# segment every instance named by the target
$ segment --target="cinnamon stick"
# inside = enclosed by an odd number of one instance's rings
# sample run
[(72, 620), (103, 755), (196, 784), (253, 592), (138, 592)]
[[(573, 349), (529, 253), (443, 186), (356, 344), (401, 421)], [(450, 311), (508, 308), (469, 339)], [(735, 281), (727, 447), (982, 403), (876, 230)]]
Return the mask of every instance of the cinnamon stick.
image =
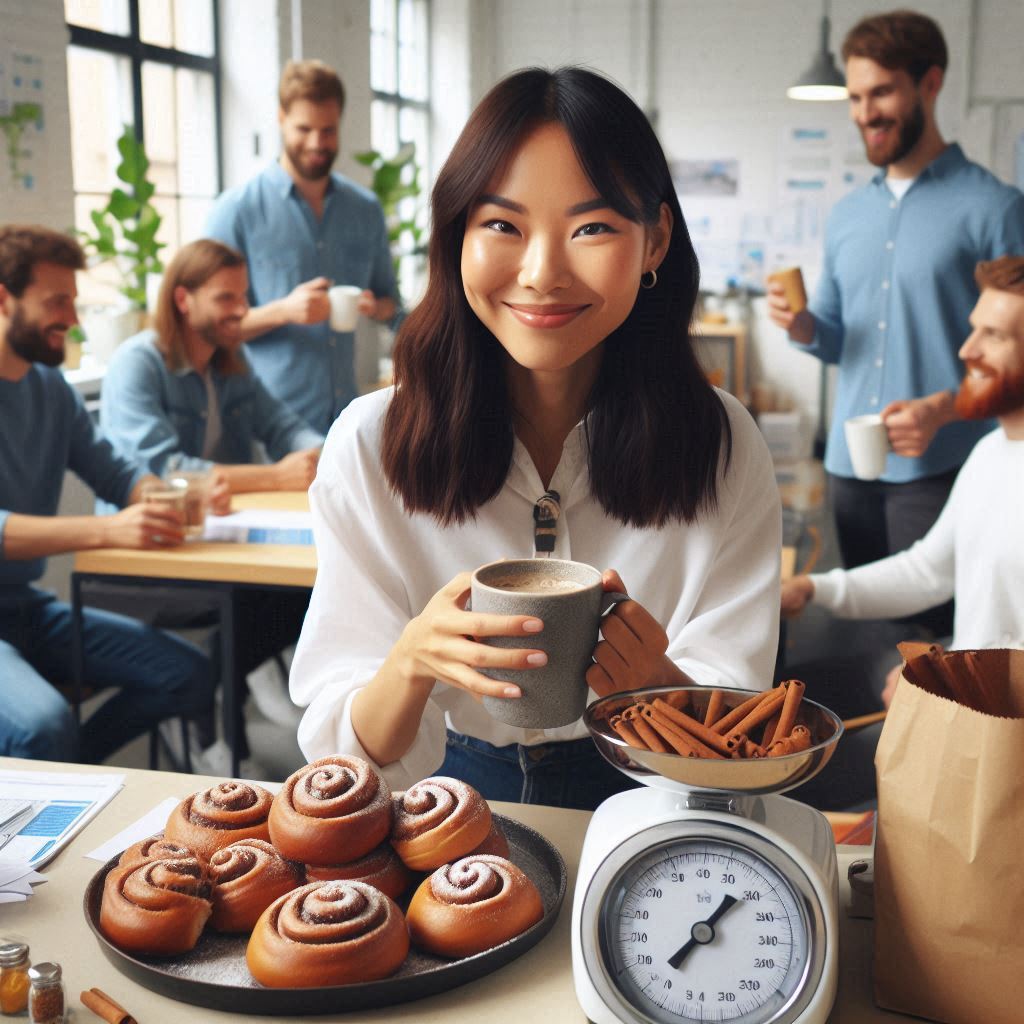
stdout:
[(660, 732), (670, 731), (682, 739), (699, 757), (720, 759), (724, 757), (719, 751), (705, 744), (696, 736), (688, 732), (657, 708), (648, 705), (644, 707), (642, 713), (644, 720)]
[(781, 684), (780, 689), (784, 689), (785, 694), (781, 708), (780, 718), (776, 729), (773, 738), (783, 739), (789, 737), (796, 723), (797, 715), (805, 688), (804, 683), (798, 680), (790, 680)]
[(717, 751), (723, 757), (728, 757), (731, 751), (727, 743), (722, 736), (695, 719), (677, 710), (662, 700), (656, 698), (653, 703), (653, 707), (688, 733), (701, 741), (704, 745)]
[(769, 690), (755, 694), (730, 711), (716, 722), (712, 727), (714, 732), (723, 735), (734, 732), (736, 727), (750, 711), (757, 707), (763, 700), (771, 696), (775, 691)]
[(748, 733), (771, 718), (782, 705), (787, 693), (780, 687), (768, 691), (757, 706), (753, 707), (733, 728), (734, 732)]
[(100, 989), (94, 987), (81, 993), (80, 997), (82, 1004), (109, 1024), (137, 1024), (136, 1020), (128, 1011)]
[(609, 725), (628, 745), (637, 749), (648, 749), (635, 729), (630, 722), (623, 720), (621, 716), (615, 715), (609, 721)]
[(778, 711), (766, 722), (762, 736), (761, 743), (763, 747), (767, 748), (773, 742), (781, 714), (781, 706)]
[(650, 751), (669, 753), (673, 752), (670, 746), (665, 743), (658, 734), (644, 718), (639, 716), (634, 719), (632, 723), (640, 737)]
[(721, 690), (713, 689), (710, 695), (704, 719), (704, 725), (710, 728), (721, 717), (725, 707), (724, 695)]
[(673, 750), (678, 754), (685, 757), (696, 757), (701, 756), (682, 731), (671, 727), (668, 720), (659, 715), (653, 709), (647, 708), (644, 714), (644, 719)]

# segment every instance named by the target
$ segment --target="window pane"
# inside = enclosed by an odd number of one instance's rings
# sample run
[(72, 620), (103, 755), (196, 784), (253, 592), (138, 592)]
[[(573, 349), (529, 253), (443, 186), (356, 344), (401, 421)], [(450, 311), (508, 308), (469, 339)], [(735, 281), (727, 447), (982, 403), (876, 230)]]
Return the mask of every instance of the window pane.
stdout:
[(173, 0), (142, 0), (139, 4), (140, 36), (143, 42), (170, 48), (174, 46), (173, 25)]
[(397, 91), (397, 78), (395, 60), (395, 0), (372, 0), (371, 7), (371, 86), (373, 90), (393, 93)]
[(397, 108), (395, 104), (380, 100), (373, 100), (371, 104), (371, 144), (374, 149), (382, 153), (387, 157), (393, 156), (398, 151)]
[(116, 34), (127, 35), (130, 27), (128, 8), (128, 0), (64, 0), (65, 19), (69, 24)]
[(150, 162), (149, 177), (156, 187), (157, 194), (175, 194), (178, 190), (177, 107), (173, 67), (145, 61), (142, 66), (143, 114), (145, 121), (145, 139), (146, 153)]
[(183, 197), (179, 202), (179, 224), (180, 236), (182, 244), (204, 237), (204, 229), (207, 217), (213, 205), (213, 198), (193, 198)]
[(214, 80), (212, 74), (177, 68), (176, 75), (178, 122), (177, 127), (179, 160), (178, 167), (178, 191), (183, 195), (214, 197), (218, 192), (214, 89)]
[(416, 100), (426, 100), (428, 96), (428, 56), (427, 51), (428, 33), (426, 4), (421, 0), (399, 0), (399, 92), (403, 97)]
[(180, 239), (178, 209), (179, 203), (176, 198), (164, 196), (155, 196), (152, 202), (162, 220), (156, 236), (158, 241), (166, 244), (167, 248), (160, 250), (159, 259), (166, 265), (180, 246)]
[(174, 0), (175, 45), (178, 49), (202, 56), (214, 56), (214, 40), (213, 9), (211, 0)]
[(75, 191), (109, 192), (116, 180), (116, 169), (120, 160), (115, 144), (125, 125), (132, 122), (131, 86), (130, 65), (128, 59), (82, 48), (69, 47), (67, 52), (73, 179)]

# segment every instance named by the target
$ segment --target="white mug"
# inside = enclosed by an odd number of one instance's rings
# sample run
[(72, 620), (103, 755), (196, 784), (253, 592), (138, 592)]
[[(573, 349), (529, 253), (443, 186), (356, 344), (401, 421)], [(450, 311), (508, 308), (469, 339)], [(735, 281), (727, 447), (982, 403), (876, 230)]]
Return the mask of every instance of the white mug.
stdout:
[(887, 455), (891, 450), (886, 427), (880, 414), (867, 414), (847, 419), (844, 424), (845, 437), (856, 477), (865, 480), (879, 479), (885, 471)]
[(330, 326), (334, 331), (347, 332), (354, 330), (358, 319), (358, 311), (357, 304), (362, 291), (359, 287), (347, 285), (335, 285), (328, 290), (328, 296), (330, 304)]

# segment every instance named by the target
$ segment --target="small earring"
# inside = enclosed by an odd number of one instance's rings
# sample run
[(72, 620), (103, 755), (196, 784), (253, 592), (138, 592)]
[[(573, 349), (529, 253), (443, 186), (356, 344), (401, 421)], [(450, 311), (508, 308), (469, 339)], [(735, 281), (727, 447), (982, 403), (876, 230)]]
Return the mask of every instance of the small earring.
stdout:
[(648, 290), (654, 288), (657, 282), (657, 275), (655, 270), (651, 269), (651, 270), (646, 271), (641, 275), (640, 282), (641, 287)]

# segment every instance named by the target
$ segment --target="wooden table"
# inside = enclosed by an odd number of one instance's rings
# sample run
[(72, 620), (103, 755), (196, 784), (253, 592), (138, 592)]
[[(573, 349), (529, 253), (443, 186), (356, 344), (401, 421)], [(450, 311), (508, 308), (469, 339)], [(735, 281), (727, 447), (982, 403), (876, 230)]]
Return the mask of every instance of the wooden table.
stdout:
[[(101, 864), (82, 856), (131, 824), (168, 796), (181, 798), (218, 780), (164, 772), (87, 767), (81, 770), (125, 773), (126, 787), (44, 871), (49, 881), (36, 887), (29, 902), (0, 906), (0, 933), (28, 942), (33, 961), (53, 960), (62, 964), (68, 999), (76, 1024), (96, 1020), (78, 1002), (79, 992), (96, 985), (130, 1010), (142, 1024), (239, 1020), (235, 1015), (179, 1003), (149, 991), (119, 973), (105, 958), (83, 915), (82, 903), (86, 884)], [(567, 863), (569, 885), (563, 910), (551, 933), (532, 950), (493, 974), (443, 994), (406, 1004), (326, 1018), (350, 1022), (406, 1021), (420, 1024), (502, 1024), (521, 1020), (534, 1024), (584, 1024), (585, 1018), (575, 999), (570, 952), (571, 905), (582, 842), (590, 815), (585, 812), (526, 805), (493, 803), (494, 809), (537, 830), (558, 848)], [(849, 895), (845, 869), (852, 860), (865, 855), (863, 847), (840, 847), (840, 976), (837, 1003), (829, 1019), (830, 1024), (903, 1024), (921, 1020), (875, 1009), (870, 997), (871, 922), (846, 916)], [(77, 766), (0, 758), (0, 769), (70, 771)], [(274, 1018), (285, 1024), (298, 1024), (309, 1017)]]
[[(236, 596), (241, 589), (286, 590), (311, 590), (316, 576), (316, 551), (313, 545), (291, 545), (191, 542), (170, 549), (146, 550), (111, 548), (77, 552), (71, 577), (72, 629), (72, 674), (80, 693), (85, 680), (81, 635), (83, 592), (93, 582), (131, 586), (150, 585), (171, 589), (183, 599), (200, 601), (216, 609), (220, 626), (220, 644), (223, 696), (222, 713), (224, 737), (231, 751), (233, 776), (239, 773), (239, 741), (242, 734), (240, 696), (244, 691), (244, 681), (236, 669), (243, 637), (239, 636), (235, 621)], [(233, 509), (309, 510), (306, 492), (262, 492), (235, 496)]]

